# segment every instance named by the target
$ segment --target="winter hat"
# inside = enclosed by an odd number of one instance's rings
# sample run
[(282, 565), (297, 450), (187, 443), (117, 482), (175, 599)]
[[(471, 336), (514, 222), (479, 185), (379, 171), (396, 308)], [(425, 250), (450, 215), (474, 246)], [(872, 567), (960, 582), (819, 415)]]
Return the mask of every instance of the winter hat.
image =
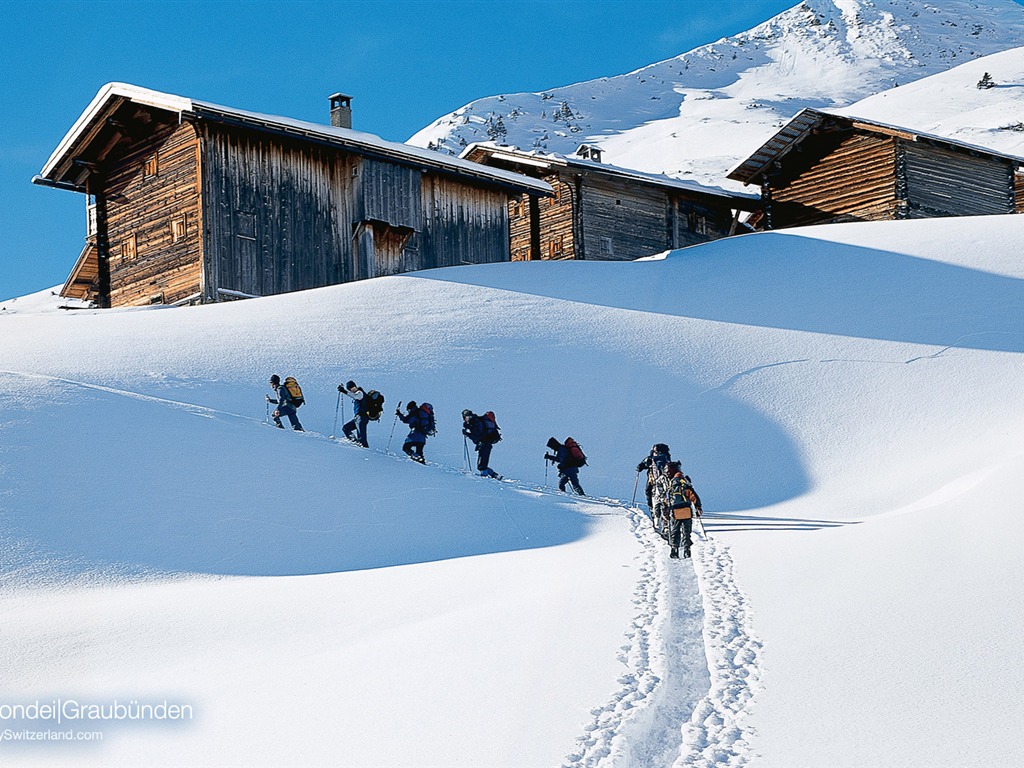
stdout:
[(561, 445), (556, 438), (552, 437), (547, 441), (547, 447), (553, 450), (557, 450)]
[(274, 386), (280, 385), (280, 377), (276, 374), (272, 374), (269, 380), (269, 383)]
[(409, 401), (407, 404), (407, 411), (412, 411), (417, 409), (418, 407), (415, 401)]
[(346, 389), (350, 390), (356, 388), (357, 386), (355, 382), (351, 380), (349, 380), (346, 384)]
[(464, 419), (473, 417), (473, 413), (472, 411), (468, 409), (464, 409), (462, 412), (462, 416)]

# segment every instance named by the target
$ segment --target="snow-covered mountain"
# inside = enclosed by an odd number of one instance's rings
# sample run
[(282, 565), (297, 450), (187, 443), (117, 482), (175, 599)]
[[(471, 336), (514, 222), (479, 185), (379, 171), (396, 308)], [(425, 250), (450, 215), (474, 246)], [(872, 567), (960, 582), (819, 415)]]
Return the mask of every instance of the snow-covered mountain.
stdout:
[(941, 72), (969, 60), (1018, 46), (1024, 38), (1024, 7), (1010, 0), (808, 0), (750, 30), (632, 72), (532, 93), (508, 94), (479, 99), (432, 123), (409, 139), (411, 143), (459, 153), (469, 142), (490, 140), (530, 149), (569, 153), (584, 141), (601, 145), (608, 163), (722, 185), (727, 170), (762, 144), (783, 122), (805, 107), (825, 108), (844, 107), (867, 96)]
[[(874, 95), (838, 111), (850, 115), (912, 128), (918, 131), (950, 138), (997, 151), (1024, 157), (1024, 46), (990, 55), (900, 87)], [(978, 87), (988, 73), (992, 83), (987, 87)]]

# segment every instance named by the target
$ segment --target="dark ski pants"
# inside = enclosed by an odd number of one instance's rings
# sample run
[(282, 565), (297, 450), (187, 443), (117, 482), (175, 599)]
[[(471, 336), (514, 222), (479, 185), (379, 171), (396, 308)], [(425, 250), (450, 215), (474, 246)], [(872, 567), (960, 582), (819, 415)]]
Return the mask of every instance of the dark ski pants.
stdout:
[(578, 478), (578, 467), (566, 467), (559, 470), (559, 491), (565, 491), (567, 484), (571, 485), (574, 491), (581, 496), (585, 495)]
[(480, 474), (486, 476), (497, 476), (495, 472), (489, 468), (489, 460), (493, 445), (487, 442), (481, 442), (474, 445), (478, 454), (477, 469)]
[[(343, 425), (343, 432), (346, 438), (355, 441), (363, 447), (368, 447), (367, 436), (367, 426), (369, 419), (367, 416), (360, 415)], [(357, 433), (357, 437), (353, 438), (353, 433)]]
[(425, 463), (425, 459), (423, 454), (424, 444), (423, 442), (404, 442), (402, 450), (414, 460), (420, 463)]
[(685, 534), (684, 543), (684, 547), (685, 551), (689, 551), (692, 546), (692, 540), (691, 538), (693, 518), (681, 520), (671, 519), (669, 543), (672, 548), (678, 549), (680, 544), (681, 534)]
[(296, 410), (289, 406), (279, 406), (272, 414), (275, 425), (279, 428), (284, 428), (281, 420), (281, 416), (286, 416), (289, 420), (293, 430), (298, 431), (304, 431), (297, 417)]

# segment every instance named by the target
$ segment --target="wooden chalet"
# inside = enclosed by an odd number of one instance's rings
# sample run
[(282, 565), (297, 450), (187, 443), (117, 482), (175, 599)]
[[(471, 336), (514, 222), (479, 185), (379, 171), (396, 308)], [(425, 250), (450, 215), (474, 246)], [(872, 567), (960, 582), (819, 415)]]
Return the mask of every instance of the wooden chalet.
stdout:
[(804, 109), (757, 151), (733, 169), (727, 178), (761, 187), (763, 212), (759, 227), (776, 228), (845, 221), (863, 221), (1014, 213), (1024, 211), (1024, 181), (1018, 171), (1024, 159), (905, 128), (814, 109)]
[(224, 107), (114, 82), (103, 87), (58, 146), (34, 182), (86, 194), (88, 217), (87, 242), (62, 292), (66, 296), (95, 299), (101, 306), (190, 303), (281, 293), (424, 268), (509, 260), (509, 201), (552, 194), (543, 181), (351, 130), (350, 96), (330, 96), (332, 125), (320, 125)]
[(485, 165), (529, 175), (549, 183), (555, 196), (545, 199), (525, 193), (509, 202), (510, 246), (512, 260), (555, 259), (630, 260), (727, 236), (738, 231), (741, 211), (755, 211), (761, 206), (757, 195), (732, 192), (687, 181), (603, 164), (599, 148), (581, 145), (575, 157), (529, 152), (485, 142), (468, 146), (462, 157)]

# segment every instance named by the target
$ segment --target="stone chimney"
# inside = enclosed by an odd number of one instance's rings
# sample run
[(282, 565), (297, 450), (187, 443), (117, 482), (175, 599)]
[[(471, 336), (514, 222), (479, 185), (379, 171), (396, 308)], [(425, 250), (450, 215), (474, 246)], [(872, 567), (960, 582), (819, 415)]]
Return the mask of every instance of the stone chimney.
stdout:
[(336, 93), (330, 96), (329, 95), (330, 105), (331, 126), (349, 129), (352, 129), (352, 122), (351, 103), (352, 97), (341, 93)]

